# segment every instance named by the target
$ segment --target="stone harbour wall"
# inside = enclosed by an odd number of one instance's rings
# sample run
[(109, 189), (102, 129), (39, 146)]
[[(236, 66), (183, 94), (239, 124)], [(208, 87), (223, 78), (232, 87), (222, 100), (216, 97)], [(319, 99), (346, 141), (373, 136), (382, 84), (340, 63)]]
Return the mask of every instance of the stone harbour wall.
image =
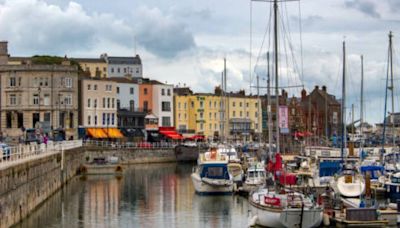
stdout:
[(65, 150), (63, 160), (61, 153), (48, 155), (48, 156), (30, 160), (23, 163), (18, 163), (2, 168), (0, 165), (0, 228), (9, 227), (19, 223), (33, 211), (39, 207), (42, 203), (61, 188), (72, 178), (76, 176), (82, 164), (90, 162), (95, 158), (103, 157), (116, 156), (124, 164), (154, 163), (171, 162), (176, 162), (174, 149), (149, 149), (145, 148), (137, 149), (105, 149), (93, 147), (82, 147), (77, 149)]
[(26, 162), (9, 166), (0, 170), (0, 228), (9, 227), (19, 222), (27, 216), (50, 196), (55, 193), (58, 189), (75, 175), (84, 157), (84, 151), (82, 147), (77, 149), (67, 150), (64, 153), (64, 157), (63, 172), (61, 169), (62, 157), (61, 153), (56, 154), (52, 154), (48, 156), (36, 159), (32, 159)]
[(86, 147), (85, 150), (85, 162), (91, 162), (94, 158), (114, 156), (119, 158), (120, 161), (124, 164), (130, 164), (151, 163), (174, 162), (176, 162), (176, 158), (175, 153), (173, 148), (169, 148), (161, 149), (163, 148), (151, 149), (146, 148), (136, 149), (101, 149), (94, 147)]

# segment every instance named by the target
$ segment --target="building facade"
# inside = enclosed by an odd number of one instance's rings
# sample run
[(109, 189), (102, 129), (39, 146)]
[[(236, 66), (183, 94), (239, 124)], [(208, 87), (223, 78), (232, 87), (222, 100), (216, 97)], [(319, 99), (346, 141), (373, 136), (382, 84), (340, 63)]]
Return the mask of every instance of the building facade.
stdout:
[(77, 61), (81, 67), (84, 72), (85, 72), (87, 76), (99, 78), (107, 78), (108, 76), (108, 69), (107, 71), (108, 66), (105, 58), (74, 58), (73, 60)]
[(229, 121), (229, 137), (234, 140), (245, 140), (245, 141), (258, 139), (262, 133), (262, 118), (261, 99), (256, 96), (246, 96), (244, 91), (240, 91), (236, 93), (228, 93), (227, 95), (229, 103), (225, 112)]
[(4, 137), (15, 139), (23, 137), (25, 129), (37, 129), (44, 134), (49, 132), (53, 129), (64, 129), (67, 138), (77, 138), (78, 114), (78, 71), (76, 66), (71, 66), (68, 60), (63, 61), (62, 65), (34, 65), (30, 64), (14, 65), (8, 65), (8, 61), (6, 57), (7, 46), (7, 42), (0, 42), (0, 64), (1, 90), (2, 94), (1, 99), (1, 105), (0, 130)]
[(159, 126), (165, 127), (169, 127), (173, 126), (174, 122), (173, 107), (173, 85), (165, 84), (159, 82), (154, 80), (153, 80), (149, 82), (152, 84), (153, 102), (152, 101), (153, 105), (152, 113), (157, 117), (158, 117), (158, 122)]
[(79, 122), (81, 127), (86, 128), (99, 128), (116, 127), (118, 122), (117, 115), (117, 83), (113, 81), (107, 80), (101, 80), (86, 78), (80, 79), (79, 101), (80, 99), (80, 115)]
[(335, 135), (340, 135), (341, 131), (341, 104), (336, 100), (335, 96), (328, 94), (326, 86), (322, 86), (320, 90), (319, 86), (315, 86), (314, 90), (308, 95), (304, 89), (302, 90), (301, 95), (301, 103), (302, 107), (304, 128), (315, 136), (323, 136), (328, 137)]
[(138, 78), (142, 78), (143, 76), (143, 69), (141, 60), (139, 55), (137, 55), (133, 57), (117, 57), (107, 56), (106, 54), (102, 54), (103, 58), (105, 58), (108, 65), (108, 76), (111, 77), (123, 77)]
[[(233, 140), (245, 139), (246, 140), (252, 140), (262, 132), (260, 99), (253, 96), (246, 96), (243, 91), (236, 93), (230, 93), (223, 97), (219, 88), (216, 89), (215, 93), (193, 93), (189, 88), (175, 88), (174, 93), (175, 127), (182, 133), (194, 133), (204, 135), (209, 138), (216, 139), (223, 137)], [(224, 103), (228, 104), (225, 107)]]
[(129, 78), (123, 78), (125, 77), (119, 78), (115, 77), (110, 79), (114, 81), (117, 83), (117, 107), (120, 108), (132, 110), (138, 110), (139, 108), (139, 86), (136, 82)]

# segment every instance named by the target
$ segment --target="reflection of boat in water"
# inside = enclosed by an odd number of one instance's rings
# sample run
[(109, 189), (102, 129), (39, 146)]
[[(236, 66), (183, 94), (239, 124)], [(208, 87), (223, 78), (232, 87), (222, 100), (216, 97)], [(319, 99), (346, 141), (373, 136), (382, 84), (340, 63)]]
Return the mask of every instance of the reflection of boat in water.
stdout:
[(118, 158), (116, 157), (108, 157), (107, 159), (105, 158), (94, 158), (92, 162), (90, 163), (85, 164), (80, 167), (80, 173), (86, 175), (122, 175), (124, 170), (122, 165), (118, 163)]
[(203, 152), (207, 151), (208, 147), (206, 144), (198, 144), (194, 142), (185, 142), (187, 143), (180, 144), (175, 147), (175, 152), (176, 160), (179, 162), (192, 161), (196, 161), (200, 153), (205, 153)]
[(191, 175), (192, 180), (196, 193), (201, 194), (228, 194), (232, 193), (233, 189), (233, 181), (231, 176), (228, 171), (228, 160), (226, 156), (221, 154), (214, 148), (213, 148), (208, 152), (200, 154), (198, 160), (198, 164), (194, 171)]

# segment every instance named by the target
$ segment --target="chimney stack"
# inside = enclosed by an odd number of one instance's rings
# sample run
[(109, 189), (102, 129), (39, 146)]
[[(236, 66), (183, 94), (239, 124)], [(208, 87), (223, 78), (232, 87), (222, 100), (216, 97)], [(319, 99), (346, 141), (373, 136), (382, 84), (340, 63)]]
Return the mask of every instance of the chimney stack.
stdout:
[(8, 42), (6, 41), (0, 41), (0, 65), (7, 65), (8, 63)]
[(322, 90), (325, 92), (327, 92), (327, 88), (324, 84), (322, 87)]
[(304, 101), (307, 95), (307, 93), (305, 89), (302, 89), (301, 94), (301, 100)]

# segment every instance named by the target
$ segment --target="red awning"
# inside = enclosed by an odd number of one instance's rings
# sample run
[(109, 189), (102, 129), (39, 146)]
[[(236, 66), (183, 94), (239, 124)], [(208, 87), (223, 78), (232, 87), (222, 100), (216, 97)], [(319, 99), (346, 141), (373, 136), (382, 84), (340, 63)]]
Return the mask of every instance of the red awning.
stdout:
[(205, 138), (205, 136), (203, 135), (193, 135), (195, 136), (188, 137), (185, 139), (194, 140), (204, 140)]
[(167, 127), (164, 128), (160, 127), (159, 129), (159, 133), (171, 139), (180, 140), (178, 139), (183, 139), (183, 138), (180, 134), (175, 131), (175, 128)]

